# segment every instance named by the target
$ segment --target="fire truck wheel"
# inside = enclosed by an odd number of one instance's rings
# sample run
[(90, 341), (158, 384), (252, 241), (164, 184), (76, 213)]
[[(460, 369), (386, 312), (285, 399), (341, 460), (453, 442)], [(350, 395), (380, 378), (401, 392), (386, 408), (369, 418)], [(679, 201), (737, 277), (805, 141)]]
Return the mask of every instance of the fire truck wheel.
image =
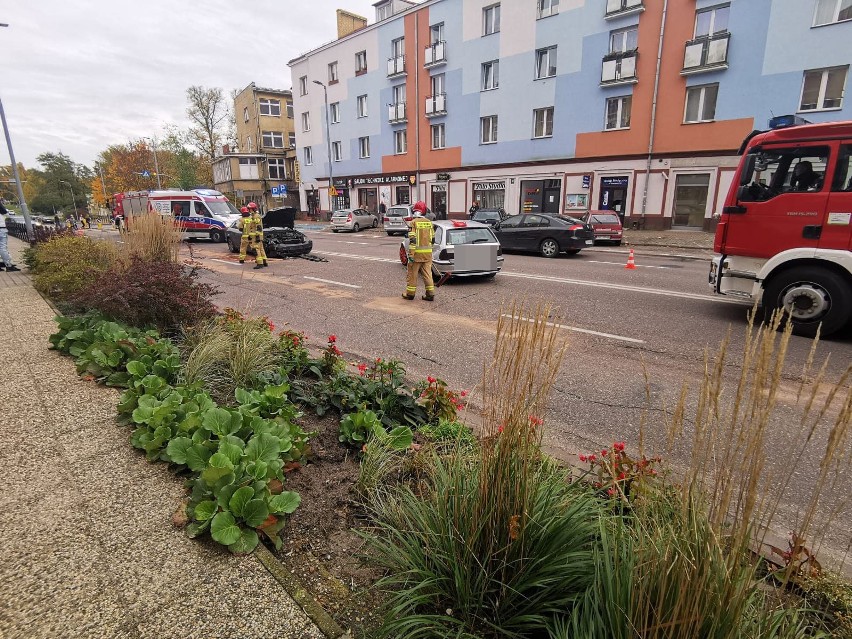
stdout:
[(814, 337), (821, 323), (820, 335), (829, 336), (843, 329), (852, 319), (852, 288), (842, 276), (830, 270), (813, 266), (808, 266), (781, 272), (766, 283), (763, 299), (764, 318), (768, 321), (776, 307), (783, 309), (786, 317), (793, 323), (793, 332), (798, 335)]

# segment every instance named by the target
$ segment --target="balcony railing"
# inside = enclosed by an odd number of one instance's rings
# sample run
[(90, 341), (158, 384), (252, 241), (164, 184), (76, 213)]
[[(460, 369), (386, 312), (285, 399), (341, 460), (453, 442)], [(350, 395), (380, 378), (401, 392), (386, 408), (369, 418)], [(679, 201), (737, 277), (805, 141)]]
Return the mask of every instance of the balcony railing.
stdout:
[(644, 7), (643, 0), (607, 0), (606, 3), (605, 18), (619, 17), (623, 15), (644, 11)]
[(639, 53), (635, 50), (611, 53), (603, 58), (601, 80), (601, 84), (637, 83), (636, 68), (636, 61)]
[(431, 96), (428, 96), (425, 101), (425, 115), (428, 117), (432, 117), (446, 114), (446, 93), (442, 93)]
[(724, 32), (708, 36), (703, 36), (687, 42), (685, 46), (684, 65), (681, 74), (685, 75), (707, 71), (723, 69), (728, 68), (728, 52), (730, 33)]
[(401, 55), (388, 59), (387, 72), (387, 76), (390, 77), (400, 75), (405, 73), (405, 55)]
[(424, 57), (424, 66), (428, 67), (446, 63), (446, 41), (440, 41), (430, 45), (425, 48)]
[(398, 103), (393, 103), (388, 105), (389, 118), (389, 122), (394, 123), (404, 122), (406, 119), (406, 102), (400, 102)]

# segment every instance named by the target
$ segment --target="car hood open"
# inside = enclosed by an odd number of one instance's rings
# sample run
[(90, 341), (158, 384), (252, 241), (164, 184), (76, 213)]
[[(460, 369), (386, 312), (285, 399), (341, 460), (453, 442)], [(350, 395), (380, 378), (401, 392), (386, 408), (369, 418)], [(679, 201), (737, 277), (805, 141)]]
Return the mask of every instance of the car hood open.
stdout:
[(282, 208), (271, 209), (264, 215), (263, 220), (264, 229), (277, 228), (288, 228), (293, 229), (295, 226), (295, 218), (297, 211), (296, 207), (280, 207)]

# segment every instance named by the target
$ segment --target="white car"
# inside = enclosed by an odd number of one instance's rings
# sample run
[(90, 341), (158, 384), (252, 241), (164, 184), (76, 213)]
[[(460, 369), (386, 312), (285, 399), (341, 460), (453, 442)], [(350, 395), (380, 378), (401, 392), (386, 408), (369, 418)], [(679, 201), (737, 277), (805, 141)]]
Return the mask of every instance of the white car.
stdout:
[[(432, 221), (435, 232), (433, 249), (433, 266), (442, 274), (450, 273), (454, 277), (467, 277), (476, 276), (493, 277), (501, 270), (504, 260), (500, 243), (489, 225), (473, 221), (453, 220)], [(408, 265), (408, 237), (401, 242), (399, 249), (399, 257), (402, 264)], [(464, 251), (464, 257), (458, 265), (456, 262), (456, 253)], [(471, 250), (466, 249), (474, 246), (478, 248)], [(461, 246), (466, 248), (457, 251)]]
[(343, 230), (357, 232), (364, 228), (376, 228), (378, 225), (378, 217), (365, 209), (359, 208), (354, 209), (342, 209), (334, 211), (331, 220), (331, 228), (334, 233)]
[(411, 206), (406, 204), (401, 204), (388, 207), (383, 220), (385, 230), (388, 236), (399, 235), (407, 235), (409, 227), (408, 223), (413, 217), (413, 210)]

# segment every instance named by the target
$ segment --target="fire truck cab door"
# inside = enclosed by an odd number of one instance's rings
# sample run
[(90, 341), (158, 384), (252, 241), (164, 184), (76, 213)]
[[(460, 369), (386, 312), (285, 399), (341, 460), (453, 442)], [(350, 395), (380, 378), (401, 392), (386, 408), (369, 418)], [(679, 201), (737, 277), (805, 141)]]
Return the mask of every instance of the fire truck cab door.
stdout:
[(825, 220), (820, 240), (819, 247), (826, 249), (852, 250), (852, 140), (845, 140), (840, 145), (836, 163), (828, 197)]
[(768, 145), (760, 151), (751, 185), (741, 187), (737, 201), (743, 212), (729, 215), (726, 237), (726, 252), (751, 257), (767, 259), (783, 251), (794, 248), (817, 248), (824, 228), (826, 207), (828, 202), (829, 186), (825, 177), (830, 155), (828, 144), (803, 145), (795, 144), (782, 146)]

